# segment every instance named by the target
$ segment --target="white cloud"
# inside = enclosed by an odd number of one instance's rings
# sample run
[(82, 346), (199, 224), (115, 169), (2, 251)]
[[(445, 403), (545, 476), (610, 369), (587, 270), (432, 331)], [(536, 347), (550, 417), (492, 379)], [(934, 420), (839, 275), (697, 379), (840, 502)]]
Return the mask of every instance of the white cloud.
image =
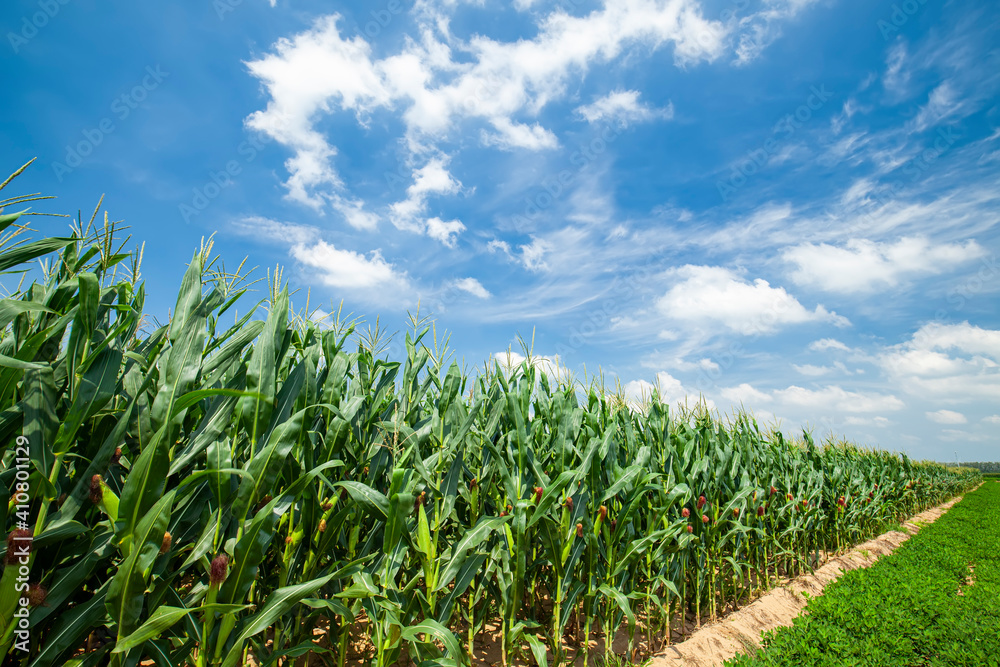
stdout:
[(821, 244), (806, 243), (784, 250), (783, 260), (796, 265), (790, 276), (796, 283), (831, 292), (844, 293), (867, 292), (886, 287), (895, 287), (907, 278), (941, 273), (982, 255), (985, 250), (974, 241), (969, 241), (964, 244), (933, 244), (924, 237), (905, 237), (893, 244), (877, 243), (862, 239), (852, 239), (843, 247)]
[[(570, 382), (573, 376), (566, 367), (561, 365), (559, 355), (550, 356), (538, 355), (533, 354), (530, 358), (529, 364), (553, 379)], [(495, 353), (492, 357), (505, 371), (510, 372), (517, 368), (529, 358), (509, 349), (502, 352)]]
[(743, 383), (738, 386), (725, 388), (721, 389), (719, 393), (725, 399), (730, 401), (735, 405), (742, 405), (750, 407), (756, 404), (769, 402), (774, 399), (771, 395), (763, 391), (757, 389), (748, 383)]
[(352, 227), (363, 230), (375, 230), (379, 221), (379, 216), (373, 212), (364, 210), (365, 203), (360, 200), (352, 199), (348, 199), (341, 197), (333, 197), (331, 204), (335, 210), (343, 215), (346, 222)]
[(893, 422), (886, 418), (881, 416), (871, 417), (872, 418), (865, 417), (849, 416), (844, 419), (844, 424), (850, 426), (873, 426), (881, 428), (885, 428), (893, 424)]
[(802, 375), (810, 377), (819, 377), (830, 373), (832, 369), (831, 368), (806, 364), (807, 365), (798, 365), (792, 364), (793, 368)]
[(470, 277), (453, 281), (448, 285), (453, 288), (467, 293), (480, 299), (489, 299), (492, 295), (477, 279)]
[(830, 374), (835, 372), (839, 372), (846, 375), (851, 375), (855, 373), (849, 370), (843, 362), (837, 361), (831, 366), (819, 366), (808, 364), (800, 365), (792, 364), (793, 368), (800, 374), (809, 377), (818, 377)]
[(378, 297), (377, 301), (389, 301), (386, 296), (399, 295), (409, 290), (409, 284), (406, 274), (398, 271), (382, 257), (380, 251), (376, 250), (366, 255), (348, 250), (340, 249), (321, 239), (319, 229), (311, 226), (277, 221), (257, 216), (250, 216), (232, 223), (231, 228), (234, 232), (259, 242), (274, 242), (289, 247), (289, 255), (302, 265), (315, 270), (316, 277), (325, 284), (335, 288)]
[(546, 254), (551, 248), (551, 244), (544, 240), (539, 238), (533, 238), (531, 243), (519, 246), (521, 253), (521, 263), (528, 269), (532, 271), (539, 271), (549, 268), (544, 259)]
[(809, 349), (811, 350), (820, 352), (832, 349), (846, 351), (850, 351), (850, 348), (845, 344), (835, 339), (829, 338), (825, 338), (813, 342), (809, 345)]
[(383, 259), (379, 251), (374, 251), (367, 256), (353, 251), (339, 249), (324, 241), (320, 240), (311, 245), (298, 244), (292, 247), (291, 254), (300, 263), (318, 270), (317, 275), (324, 283), (332, 287), (343, 289), (384, 289), (403, 290), (408, 286), (405, 275), (397, 272), (394, 267)]
[(886, 349), (879, 357), (879, 362), (886, 374), (906, 391), (922, 397), (931, 402), (966, 403), (975, 401), (1000, 399), (1000, 331), (980, 328), (965, 322), (958, 324), (946, 324), (934, 322), (924, 325), (906, 342)]
[(442, 221), (440, 218), (435, 217), (427, 219), (427, 235), (448, 247), (455, 247), (457, 235), (465, 230), (465, 225), (458, 220), (446, 221)]
[(956, 429), (943, 429), (941, 433), (941, 439), (950, 442), (984, 442), (994, 440), (995, 436), (982, 433), (973, 433), (968, 431)]
[(371, 59), (370, 46), (360, 37), (343, 39), (336, 26), (339, 15), (320, 18), (312, 29), (276, 43), (275, 52), (247, 64), (251, 74), (260, 80), (267, 89), (271, 98), (265, 110), (255, 112), (248, 117), (246, 126), (270, 136), (293, 150), (293, 155), (285, 164), (290, 174), (286, 184), (289, 198), (320, 210), (327, 201), (338, 201), (343, 198), (343, 184), (332, 163), (337, 151), (312, 124), (321, 113), (328, 113), (335, 104), (361, 112), (389, 102), (390, 97)]
[(428, 205), (428, 198), (433, 195), (444, 195), (457, 193), (463, 185), (451, 175), (447, 168), (447, 160), (441, 156), (430, 159), (423, 167), (413, 170), (413, 183), (407, 188), (407, 198), (390, 206), (390, 219), (397, 228), (417, 232), (422, 232), (449, 247), (454, 247), (457, 235), (466, 229), (463, 223), (456, 220), (445, 222), (437, 217), (422, 219)]
[(961, 97), (950, 81), (945, 81), (930, 93), (927, 104), (921, 107), (917, 115), (911, 123), (912, 131), (921, 132), (940, 123), (951, 116), (959, 114), (963, 106)]
[(960, 324), (953, 324), (931, 323), (920, 328), (913, 336), (912, 346), (918, 349), (930, 349), (957, 350), (965, 353), (977, 355), (985, 355), (996, 361), (1000, 361), (1000, 331), (987, 329), (971, 325), (967, 321)]
[(942, 409), (934, 412), (926, 412), (925, 414), (928, 419), (939, 424), (965, 424), (969, 420), (961, 413), (949, 410)]
[(715, 403), (710, 399), (704, 397), (697, 392), (685, 388), (681, 381), (666, 372), (658, 372), (655, 377), (655, 382), (651, 383), (645, 380), (633, 380), (621, 386), (627, 401), (636, 409), (652, 396), (655, 388), (662, 402), (671, 405), (679, 405), (693, 407), (699, 403), (710, 409), (715, 409)]
[(983, 422), (993, 424), (1000, 424), (1000, 415), (990, 415), (982, 419)]
[(513, 252), (509, 243), (498, 239), (491, 240), (487, 247), (490, 253), (503, 253), (510, 259), (517, 262), (530, 271), (535, 272), (548, 270), (548, 265), (545, 260), (545, 256), (552, 248), (552, 244), (544, 239), (533, 237), (530, 243), (518, 246), (519, 253)]
[[(335, 210), (364, 208), (350, 193), (333, 164), (338, 151), (319, 127), (324, 117), (343, 111), (353, 113), (363, 126), (376, 108), (401, 112), (406, 131), (406, 144), (413, 156), (424, 154), (467, 120), (483, 124), (482, 142), (510, 149), (542, 150), (559, 145), (554, 133), (531, 119), (552, 101), (566, 97), (569, 80), (583, 78), (591, 67), (616, 60), (627, 50), (639, 46), (652, 50), (670, 44), (677, 65), (714, 60), (723, 52), (726, 28), (719, 22), (705, 19), (696, 0), (622, 0), (578, 17), (557, 9), (539, 18), (534, 37), (503, 42), (478, 33), (463, 43), (448, 31), (448, 18), (427, 5), (414, 10), (419, 35), (407, 38), (399, 52), (375, 59), (371, 46), (361, 36), (347, 37), (340, 31), (341, 15), (320, 16), (309, 29), (277, 41), (270, 52), (246, 64), (251, 74), (261, 82), (270, 98), (265, 109), (250, 114), (246, 125), (277, 140), (294, 153), (286, 162), (288, 197), (321, 211), (329, 202)], [(354, 215), (352, 224), (370, 228), (372, 218)]]
[(492, 239), (487, 246), (488, 251), (493, 254), (501, 252), (511, 257), (511, 248), (508, 242), (498, 239)]
[(751, 284), (730, 270), (722, 267), (688, 265), (672, 271), (680, 279), (657, 303), (658, 310), (672, 319), (708, 325), (721, 325), (745, 335), (774, 332), (782, 325), (794, 324), (815, 321), (832, 323), (838, 326), (849, 325), (848, 321), (820, 305), (810, 312), (782, 287), (771, 287), (767, 281), (758, 278)]
[[(736, 22), (737, 31), (734, 37), (735, 65), (745, 65), (753, 61), (771, 44), (781, 36), (781, 23), (796, 16), (802, 9), (814, 3), (816, 0), (767, 0), (758, 12), (741, 17)], [(723, 10), (723, 19), (729, 14), (737, 13), (740, 8), (736, 3), (730, 3), (731, 9)]]
[(492, 126), (499, 132), (494, 133), (486, 131), (482, 132), (482, 143), (487, 146), (494, 146), (504, 150), (513, 150), (519, 148), (534, 151), (557, 148), (559, 143), (554, 133), (537, 123), (531, 124), (517, 123), (505, 118), (498, 118), (491, 121)]
[(603, 97), (597, 99), (590, 104), (579, 107), (574, 111), (589, 123), (615, 121), (622, 121), (626, 123), (640, 122), (660, 118), (670, 120), (673, 116), (673, 109), (672, 104), (663, 109), (654, 109), (640, 102), (639, 98), (641, 93), (635, 90), (616, 90)]
[(782, 403), (791, 406), (807, 408), (816, 412), (833, 412), (868, 413), (900, 410), (905, 407), (904, 402), (892, 395), (852, 391), (846, 390), (837, 385), (833, 385), (814, 390), (793, 385), (774, 393), (775, 398)]
[(906, 67), (908, 56), (905, 41), (898, 41), (889, 51), (886, 64), (886, 71), (882, 79), (883, 86), (889, 92), (898, 95), (904, 94), (909, 82), (909, 71)]

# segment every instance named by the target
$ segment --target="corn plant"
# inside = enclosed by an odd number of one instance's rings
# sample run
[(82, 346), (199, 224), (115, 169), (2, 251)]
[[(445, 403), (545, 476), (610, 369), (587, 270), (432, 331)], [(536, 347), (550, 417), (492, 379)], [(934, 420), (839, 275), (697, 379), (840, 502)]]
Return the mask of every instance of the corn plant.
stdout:
[[(749, 413), (725, 419), (705, 409), (673, 411), (655, 394), (639, 408), (597, 382), (578, 383), (543, 373), (530, 354), (513, 369), (492, 360), (477, 370), (463, 369), (431, 322), (415, 314), (404, 337), (405, 359), (386, 359), (387, 333), (337, 313), (324, 323), (295, 308), (279, 270), (257, 283), (243, 265), (228, 271), (206, 240), (185, 269), (170, 316), (161, 326), (145, 314), (141, 255), (99, 206), (87, 221), (79, 216), (66, 235), (31, 241), (26, 212), (0, 213), (0, 270), (22, 278), (0, 302), (0, 477), (8, 536), (0, 585), (0, 652), (13, 665), (221, 665), (285, 663), (310, 653), (328, 664), (470, 665), (488, 631), (498, 633), (503, 660), (565, 665), (603, 638), (605, 662), (617, 661), (613, 639), (624, 631), (630, 661), (733, 604), (744, 603), (774, 583), (978, 482), (978, 475), (842, 442), (817, 443), (760, 428)], [(18, 633), (20, 608), (28, 608), (31, 632), (26, 644)], [(2, 207), (20, 207), (37, 196), (6, 199)], [(24, 544), (30, 544), (25, 578), (18, 559)]]

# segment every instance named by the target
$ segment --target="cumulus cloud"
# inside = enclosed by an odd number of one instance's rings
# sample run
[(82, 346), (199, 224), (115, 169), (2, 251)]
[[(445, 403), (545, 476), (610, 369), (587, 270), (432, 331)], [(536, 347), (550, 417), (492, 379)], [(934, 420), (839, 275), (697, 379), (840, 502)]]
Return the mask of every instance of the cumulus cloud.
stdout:
[(673, 117), (673, 108), (672, 104), (662, 109), (655, 109), (648, 106), (639, 101), (641, 93), (635, 90), (616, 90), (603, 97), (597, 99), (589, 104), (578, 107), (575, 111), (585, 120), (590, 123), (617, 121), (627, 123), (642, 122), (659, 118), (668, 120)]
[(621, 388), (629, 404), (635, 408), (639, 407), (652, 396), (654, 389), (658, 394), (661, 401), (670, 405), (685, 405), (692, 408), (697, 404), (701, 404), (710, 409), (715, 409), (715, 402), (703, 396), (698, 392), (686, 388), (679, 379), (666, 372), (658, 372), (653, 383), (643, 380), (634, 380), (624, 384)]
[(328, 204), (355, 227), (370, 228), (377, 220), (350, 192), (334, 166), (337, 150), (321, 127), (325, 117), (341, 112), (352, 113), (363, 127), (375, 110), (386, 109), (399, 113), (405, 126), (405, 144), (413, 157), (425, 154), (466, 121), (480, 124), (482, 143), (507, 149), (544, 150), (559, 145), (554, 133), (534, 119), (551, 101), (565, 98), (570, 80), (579, 80), (595, 65), (612, 62), (637, 45), (655, 50), (669, 44), (678, 65), (717, 59), (725, 47), (726, 26), (703, 17), (696, 0), (622, 0), (577, 17), (558, 9), (539, 17), (534, 37), (505, 42), (479, 33), (463, 43), (450, 33), (443, 7), (414, 9), (418, 30), (395, 52), (378, 59), (365, 38), (344, 34), (339, 13), (320, 17), (307, 30), (277, 41), (268, 53), (246, 64), (251, 74), (260, 81), (269, 97), (266, 107), (249, 115), (246, 125), (269, 136), (293, 151), (286, 163), (288, 196), (321, 212)]
[(893, 422), (887, 418), (881, 416), (871, 417), (865, 417), (849, 416), (844, 419), (844, 424), (850, 426), (873, 426), (881, 428), (887, 427), (893, 424)]
[(934, 412), (926, 412), (925, 414), (928, 419), (939, 424), (947, 424), (951, 425), (956, 424), (965, 424), (969, 420), (961, 413), (949, 410), (942, 409)]
[(838, 361), (831, 366), (819, 366), (808, 364), (800, 365), (792, 364), (793, 368), (800, 374), (809, 377), (821, 377), (835, 372), (839, 372), (848, 375), (854, 374), (843, 363)]
[(426, 221), (427, 229), (427, 235), (448, 247), (455, 247), (458, 234), (465, 230), (465, 225), (458, 220), (444, 221), (438, 217), (430, 218)]
[(773, 401), (773, 396), (763, 391), (757, 389), (748, 383), (743, 383), (737, 386), (724, 388), (720, 390), (721, 396), (735, 405), (743, 405), (749, 407), (762, 403), (767, 403)]
[(517, 252), (513, 251), (509, 243), (498, 239), (491, 240), (487, 247), (490, 253), (502, 253), (512, 260), (517, 262), (529, 271), (536, 272), (548, 270), (549, 267), (545, 260), (545, 256), (552, 248), (552, 244), (544, 239), (532, 237), (530, 243), (518, 246)]
[(469, 277), (453, 281), (448, 285), (457, 290), (465, 292), (479, 299), (489, 299), (492, 295), (476, 278)]
[(405, 275), (397, 272), (391, 264), (385, 261), (378, 249), (366, 255), (353, 251), (340, 249), (322, 240), (310, 245), (302, 244), (292, 246), (291, 255), (303, 265), (315, 269), (317, 277), (326, 284), (334, 288), (367, 290), (378, 289), (403, 290), (408, 286)]
[(381, 290), (381, 298), (391, 294), (399, 295), (409, 289), (409, 283), (405, 273), (398, 271), (383, 258), (379, 249), (366, 254), (339, 248), (323, 240), (317, 227), (274, 220), (258, 216), (249, 216), (231, 223), (230, 230), (238, 234), (260, 241), (268, 241), (288, 246), (290, 255), (303, 266), (311, 269), (319, 280), (334, 288), (372, 295), (375, 290)]
[(825, 338), (812, 342), (809, 346), (809, 350), (820, 352), (833, 349), (835, 350), (850, 351), (850, 348), (845, 344), (835, 339), (829, 338)]
[(773, 333), (781, 326), (809, 322), (829, 322), (839, 327), (850, 324), (845, 318), (827, 310), (820, 304), (810, 311), (783, 288), (773, 287), (764, 279), (756, 279), (751, 283), (725, 267), (687, 265), (673, 272), (679, 280), (657, 303), (658, 309), (671, 319), (706, 325), (720, 325), (745, 335)]
[(885, 373), (907, 391), (933, 401), (954, 403), (990, 399), (1000, 399), (1000, 331), (982, 328), (965, 322), (954, 324), (933, 322), (923, 326), (914, 333), (909, 341), (886, 349), (878, 359)]
[(453, 177), (447, 168), (447, 159), (440, 157), (431, 158), (423, 167), (413, 170), (413, 182), (407, 189), (407, 199), (390, 205), (390, 218), (397, 227), (405, 229), (413, 229), (419, 226), (415, 219), (426, 210), (428, 197), (432, 195), (452, 194), (461, 190), (461, 183)]
[(807, 364), (803, 365), (797, 365), (793, 364), (793, 367), (799, 374), (810, 377), (818, 377), (830, 373), (831, 369), (828, 367), (824, 367)]
[(247, 64), (251, 74), (260, 80), (271, 96), (266, 109), (255, 112), (248, 117), (247, 126), (273, 138), (294, 152), (285, 165), (290, 174), (286, 184), (289, 198), (319, 210), (328, 202), (337, 206), (352, 199), (345, 196), (342, 182), (332, 162), (338, 151), (313, 124), (320, 114), (327, 113), (335, 106), (353, 109), (360, 113), (388, 102), (390, 97), (371, 59), (371, 47), (360, 37), (344, 39), (337, 28), (338, 14), (318, 20), (312, 29), (277, 42), (272, 53)]
[(499, 364), (504, 371), (511, 372), (517, 368), (526, 361), (533, 367), (553, 379), (561, 381), (571, 381), (572, 377), (567, 367), (561, 365), (559, 355), (550, 356), (540, 355), (533, 355), (529, 358), (509, 349), (492, 355), (492, 360)]
[(790, 276), (795, 283), (826, 291), (840, 293), (868, 292), (887, 287), (895, 287), (908, 278), (939, 274), (970, 260), (982, 256), (984, 249), (973, 240), (962, 244), (933, 244), (924, 237), (905, 237), (893, 244), (877, 243), (862, 239), (852, 239), (844, 248), (827, 244), (806, 243), (784, 250), (782, 259), (795, 266)]
[(868, 413), (900, 410), (905, 407), (905, 403), (894, 395), (852, 391), (833, 385), (814, 390), (793, 385), (783, 390), (776, 391), (774, 395), (777, 400), (786, 405), (810, 409), (818, 413), (820, 411), (827, 413), (832, 411), (856, 413)]

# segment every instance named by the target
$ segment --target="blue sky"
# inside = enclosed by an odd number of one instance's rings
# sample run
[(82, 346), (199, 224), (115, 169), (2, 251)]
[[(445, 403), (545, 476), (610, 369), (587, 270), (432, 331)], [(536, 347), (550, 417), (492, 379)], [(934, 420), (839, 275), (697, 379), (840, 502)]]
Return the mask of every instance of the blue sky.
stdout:
[[(8, 171), (37, 156), (17, 189), (59, 196), (39, 209), (67, 213), (92, 210), (102, 192), (107, 210), (146, 245), (144, 268), (152, 312), (165, 316), (190, 255), (209, 234), (228, 265), (283, 266), (301, 307), (310, 288), (312, 306), (345, 310), (400, 331), (419, 302), (471, 368), (529, 338), (545, 369), (563, 365), (578, 376), (601, 371), (606, 381), (638, 399), (656, 383), (672, 403), (704, 398), (722, 413), (741, 403), (790, 431), (805, 427), (929, 459), (1000, 459), (1000, 269), (997, 264), (1000, 159), (1000, 6), (986, 1), (740, 0), (513, 1), (435, 0), (325, 3), (302, 0), (223, 0), (152, 5), (69, 0), (7, 2), (0, 59), (6, 90), (0, 137)], [(63, 222), (38, 217), (39, 230), (61, 233)]]

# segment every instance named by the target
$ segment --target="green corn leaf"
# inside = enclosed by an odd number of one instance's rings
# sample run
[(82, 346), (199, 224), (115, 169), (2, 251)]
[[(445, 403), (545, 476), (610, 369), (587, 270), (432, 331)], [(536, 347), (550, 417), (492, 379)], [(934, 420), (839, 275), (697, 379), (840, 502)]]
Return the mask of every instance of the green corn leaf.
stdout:
[(10, 268), (43, 256), (74, 243), (77, 239), (70, 237), (52, 237), (24, 244), (0, 254), (0, 271), (5, 271)]
[(263, 606), (259, 611), (244, 622), (241, 632), (237, 637), (233, 647), (228, 653), (222, 663), (223, 667), (235, 667), (242, 658), (242, 651), (245, 640), (265, 630), (275, 622), (301, 600), (312, 595), (334, 578), (336, 573), (332, 573), (300, 584), (280, 588), (269, 595)]
[(544, 643), (533, 633), (528, 632), (523, 635), (529, 645), (537, 667), (548, 667), (547, 649)]
[(29, 362), (7, 356), (0, 354), (0, 367), (22, 370), (31, 370), (38, 371), (48, 368), (47, 364), (39, 362)]
[(131, 634), (115, 643), (112, 653), (119, 653), (126, 652), (143, 644), (147, 641), (158, 637), (187, 615), (191, 614), (218, 613), (226, 614), (237, 613), (250, 607), (247, 605), (219, 604), (207, 604), (193, 609), (173, 607), (164, 605), (157, 608), (143, 624)]
[(302, 410), (280, 425), (272, 432), (267, 445), (254, 455), (246, 465), (248, 476), (242, 480), (233, 507), (233, 514), (239, 518), (245, 517), (250, 504), (263, 495), (263, 493), (274, 488), (274, 484), (281, 467), (299, 438), (307, 410)]
[(390, 500), (384, 495), (364, 483), (352, 481), (342, 481), (334, 484), (335, 487), (346, 489), (351, 498), (355, 502), (371, 515), (383, 521), (387, 521), (391, 510)]
[(36, 469), (46, 478), (50, 475), (55, 459), (51, 448), (59, 428), (59, 421), (56, 409), (58, 396), (52, 368), (44, 365), (41, 369), (27, 371), (22, 382), (24, 417), (23, 436), (28, 439), (31, 459)]
[(438, 640), (444, 645), (450, 657), (457, 659), (462, 656), (461, 646), (455, 634), (443, 625), (431, 619), (426, 619), (417, 624), (407, 627), (400, 632), (401, 639), (415, 643), (429, 643), (431, 638)]
[(65, 658), (87, 641), (86, 637), (97, 627), (103, 624), (107, 613), (105, 606), (105, 597), (108, 591), (110, 582), (106, 583), (86, 601), (60, 615), (47, 633), (44, 646), (31, 663), (32, 667), (50, 667), (66, 665)]
[(274, 302), (262, 331), (253, 350), (247, 371), (247, 390), (256, 393), (260, 398), (242, 398), (239, 403), (239, 413), (243, 416), (245, 427), (250, 434), (251, 441), (256, 442), (264, 428), (270, 421), (276, 390), (276, 378), (279, 349), (287, 326), (288, 300), (287, 290), (283, 290)]
[(234, 564), (219, 591), (218, 601), (222, 603), (237, 603), (244, 599), (256, 577), (259, 566), (265, 557), (272, 538), (276, 522), (289, 507), (291, 503), (275, 497), (255, 515), (243, 532), (234, 550)]
[(119, 518), (116, 524), (116, 531), (122, 540), (132, 535), (141, 519), (163, 494), (167, 479), (169, 467), (169, 455), (168, 444), (165, 440), (165, 432), (168, 426), (165, 424), (156, 434), (151, 442), (140, 454), (127, 478), (121, 494), (119, 509)]
[(469, 550), (478, 548), (487, 541), (492, 532), (498, 529), (509, 521), (509, 517), (484, 517), (477, 523), (475, 527), (465, 532), (461, 540), (454, 545), (451, 557), (441, 573), (436, 591), (442, 590), (449, 585), (467, 559)]
[(131, 633), (142, 612), (146, 583), (146, 572), (159, 552), (165, 531), (168, 525), (174, 499), (174, 492), (170, 491), (160, 498), (140, 520), (132, 537), (132, 546), (127, 556), (112, 579), (107, 596), (107, 611), (118, 624), (118, 637), (119, 641)]

